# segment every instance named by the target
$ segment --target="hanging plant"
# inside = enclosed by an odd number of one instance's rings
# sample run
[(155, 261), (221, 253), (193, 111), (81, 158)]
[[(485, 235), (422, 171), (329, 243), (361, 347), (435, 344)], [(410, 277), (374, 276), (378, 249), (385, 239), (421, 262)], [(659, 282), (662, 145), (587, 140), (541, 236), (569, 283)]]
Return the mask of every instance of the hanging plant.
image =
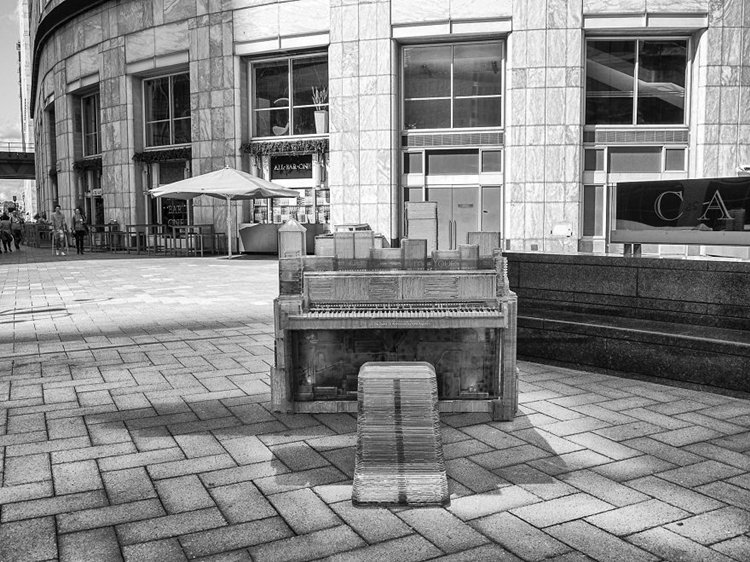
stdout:
[(162, 162), (170, 160), (190, 160), (192, 156), (192, 152), (191, 147), (184, 147), (178, 148), (156, 150), (152, 150), (141, 152), (136, 152), (131, 159), (136, 162), (150, 163), (157, 162)]
[(94, 158), (87, 158), (75, 161), (73, 164), (73, 170), (77, 172), (82, 172), (88, 170), (102, 170), (102, 161), (101, 157), (96, 157)]
[(280, 155), (307, 154), (314, 153), (323, 154), (327, 152), (329, 145), (328, 138), (316, 138), (312, 139), (289, 140), (267, 141), (257, 141), (245, 143), (241, 146), (241, 151), (254, 157), (266, 155)]

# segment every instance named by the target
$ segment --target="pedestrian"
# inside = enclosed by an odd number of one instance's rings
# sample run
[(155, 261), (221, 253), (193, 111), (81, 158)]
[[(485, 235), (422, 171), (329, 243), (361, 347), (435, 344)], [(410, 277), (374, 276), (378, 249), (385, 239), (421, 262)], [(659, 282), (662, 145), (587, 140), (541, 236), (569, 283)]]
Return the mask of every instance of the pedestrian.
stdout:
[(23, 235), (23, 229), (24, 220), (19, 210), (15, 209), (10, 215), (12, 235), (14, 240), (15, 246), (16, 249), (20, 249), (20, 245), (22, 241)]
[(5, 252), (12, 252), (12, 245), (13, 239), (11, 227), (11, 222), (10, 218), (4, 210), (0, 217), (0, 240), (2, 241), (2, 245)]
[(65, 251), (67, 248), (67, 240), (68, 226), (64, 215), (61, 211), (60, 205), (56, 205), (51, 220), (52, 225), (55, 251), (56, 256), (60, 255), (65, 256)]
[(74, 212), (73, 221), (73, 232), (75, 240), (77, 254), (84, 254), (84, 238), (87, 232), (86, 218), (79, 207), (77, 207)]

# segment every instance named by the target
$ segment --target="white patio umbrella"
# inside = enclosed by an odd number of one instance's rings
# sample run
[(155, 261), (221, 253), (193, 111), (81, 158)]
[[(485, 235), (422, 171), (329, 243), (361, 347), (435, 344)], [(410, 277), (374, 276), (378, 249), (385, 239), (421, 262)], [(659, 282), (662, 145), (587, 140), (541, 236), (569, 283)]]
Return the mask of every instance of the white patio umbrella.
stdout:
[(232, 252), (230, 235), (231, 231), (231, 201), (284, 197), (299, 197), (299, 191), (288, 189), (262, 178), (228, 167), (168, 184), (149, 190), (152, 197), (165, 197), (189, 200), (202, 195), (223, 199), (227, 201), (227, 214), (226, 218), (228, 247), (228, 259), (231, 259)]

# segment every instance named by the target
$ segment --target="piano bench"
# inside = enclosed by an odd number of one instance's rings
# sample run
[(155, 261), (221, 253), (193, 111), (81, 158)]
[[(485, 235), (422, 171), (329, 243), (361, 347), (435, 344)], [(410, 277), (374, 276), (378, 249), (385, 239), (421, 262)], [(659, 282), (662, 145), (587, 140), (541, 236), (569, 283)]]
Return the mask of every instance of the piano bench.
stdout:
[(444, 506), (449, 503), (447, 476), (443, 456), (437, 395), (437, 378), (433, 366), (424, 362), (369, 362), (362, 365), (358, 377), (358, 399), (357, 440), (352, 497), (354, 506), (377, 505)]

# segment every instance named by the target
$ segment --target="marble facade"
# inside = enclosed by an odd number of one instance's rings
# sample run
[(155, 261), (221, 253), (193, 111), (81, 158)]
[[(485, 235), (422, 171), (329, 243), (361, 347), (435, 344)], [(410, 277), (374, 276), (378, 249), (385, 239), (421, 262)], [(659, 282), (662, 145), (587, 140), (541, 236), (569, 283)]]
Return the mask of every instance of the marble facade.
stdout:
[[(750, 163), (750, 5), (741, 0), (503, 0), (423, 0), (122, 0), (91, 3), (92, 7), (55, 27), (48, 39), (35, 43), (34, 99), (39, 211), (51, 212), (54, 193), (65, 211), (76, 205), (76, 126), (72, 99), (98, 84), (101, 100), (102, 186), (106, 217), (124, 224), (143, 222), (147, 177), (143, 165), (133, 161), (134, 153), (143, 151), (142, 78), (179, 70), (189, 72), (191, 88), (192, 175), (229, 165), (250, 169), (249, 159), (242, 156), (241, 145), (251, 140), (249, 122), (248, 62), (256, 58), (311, 49), (329, 51), (330, 126), (327, 170), (332, 224), (367, 222), (391, 240), (401, 236), (400, 46), (439, 40), (496, 39), (505, 41), (503, 219), (507, 250), (577, 251), (581, 218), (585, 84), (586, 80), (584, 39), (591, 34), (638, 36), (645, 30), (691, 37), (695, 47), (689, 82), (689, 117), (688, 176), (734, 176), (737, 166)], [(195, 206), (195, 223), (213, 222), (218, 232), (224, 229), (223, 203), (203, 200)], [(54, 18), (67, 0), (51, 0), (39, 14), (40, 2), (31, 2), (32, 39), (40, 22)], [(572, 237), (552, 236), (552, 227), (561, 224), (571, 225)], [(247, 208), (237, 207), (235, 220), (244, 220)]]

